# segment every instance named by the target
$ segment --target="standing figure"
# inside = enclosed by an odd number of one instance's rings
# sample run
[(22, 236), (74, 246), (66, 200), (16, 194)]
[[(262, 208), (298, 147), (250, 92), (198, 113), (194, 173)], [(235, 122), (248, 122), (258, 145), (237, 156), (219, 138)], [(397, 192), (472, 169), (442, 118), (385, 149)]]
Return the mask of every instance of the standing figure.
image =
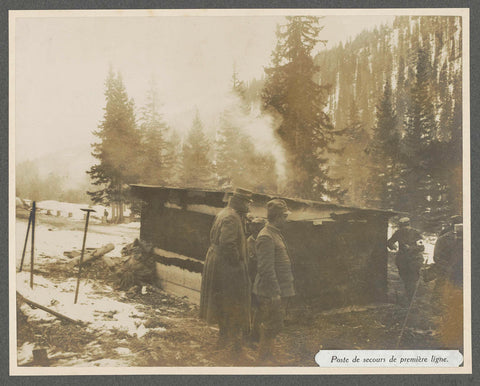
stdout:
[[(249, 276), (252, 283), (254, 283), (257, 272), (257, 265), (256, 240), (260, 231), (265, 225), (266, 221), (262, 218), (253, 218), (249, 223), (248, 227), (250, 235), (247, 240), (248, 266)], [(260, 324), (258, 308), (258, 303), (255, 295), (252, 292), (252, 315), (251, 330), (249, 338), (253, 342), (258, 342), (260, 338)]]
[(202, 277), (200, 307), (200, 317), (210, 324), (219, 324), (219, 334), (218, 347), (228, 347), (234, 357), (240, 357), (243, 353), (242, 334), (249, 329), (250, 321), (251, 287), (248, 275), (247, 249), (245, 231), (245, 217), (248, 212), (251, 199), (251, 192), (237, 188), (229, 200), (227, 207), (220, 211), (216, 217), (210, 233), (210, 245), (205, 262)]
[(260, 325), (260, 340), (258, 361), (264, 364), (274, 361), (273, 351), (276, 337), (284, 327), (285, 310), (288, 299), (295, 295), (293, 271), (290, 258), (282, 231), (286, 223), (287, 218), (290, 213), (285, 202), (279, 199), (274, 199), (267, 203), (268, 224), (260, 232), (256, 240), (257, 262), (257, 273), (253, 288), (254, 293), (258, 301)]
[(410, 227), (410, 219), (406, 217), (399, 219), (399, 228), (387, 242), (388, 248), (392, 250), (395, 248), (395, 243), (398, 242), (398, 250), (395, 261), (401, 278), (404, 284), (408, 301), (412, 299), (418, 281), (420, 276), (420, 270), (423, 264), (423, 255), (424, 247), (422, 237), (418, 231)]
[(434, 252), (434, 263), (433, 268), (436, 275), (436, 280), (432, 302), (440, 318), (438, 325), (438, 338), (444, 347), (458, 348), (462, 346), (463, 338), (463, 224), (454, 224), (452, 229), (439, 237), (435, 245)]
[(436, 288), (439, 289), (448, 281), (452, 286), (462, 289), (463, 287), (463, 225), (461, 224), (455, 224), (452, 229), (439, 237), (435, 245), (433, 258), (435, 271), (437, 277)]

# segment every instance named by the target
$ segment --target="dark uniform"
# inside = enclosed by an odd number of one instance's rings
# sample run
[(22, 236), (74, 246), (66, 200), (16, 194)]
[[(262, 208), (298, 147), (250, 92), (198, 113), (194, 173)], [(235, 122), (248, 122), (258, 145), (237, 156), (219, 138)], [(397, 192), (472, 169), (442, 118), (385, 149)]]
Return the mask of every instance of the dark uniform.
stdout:
[(233, 351), (241, 349), (242, 332), (249, 330), (250, 320), (251, 287), (247, 267), (247, 258), (244, 216), (241, 212), (248, 206), (234, 195), (229, 202), (229, 206), (223, 209), (216, 217), (210, 233), (210, 240), (211, 244), (206, 257), (202, 278), (200, 306), (200, 317), (210, 323), (218, 323), (220, 329), (219, 344), (232, 344)]
[(423, 264), (423, 254), (424, 248), (422, 240), (422, 237), (418, 231), (410, 227), (408, 218), (400, 219), (400, 227), (392, 236), (387, 243), (388, 248), (394, 249), (394, 244), (398, 241), (398, 250), (395, 261), (401, 278), (404, 284), (408, 300), (412, 299), (415, 290), (416, 284), (420, 276), (420, 270)]
[[(439, 280), (442, 281), (448, 280), (455, 286), (462, 288), (463, 286), (463, 237), (453, 229), (448, 232), (440, 236), (437, 241), (435, 246), (433, 259), (437, 276), (437, 285)], [(458, 225), (454, 227), (458, 229)]]
[[(259, 360), (269, 359), (272, 355), (275, 337), (283, 329), (284, 323), (286, 305), (289, 298), (295, 295), (294, 280), (291, 262), (288, 252), (285, 240), (280, 229), (269, 223), (260, 231), (256, 243), (257, 259), (257, 273), (253, 288), (253, 292), (256, 296), (259, 308), (259, 318), (261, 322), (261, 337), (259, 351)], [(274, 208), (266, 207), (270, 210), (283, 210), (287, 213), (289, 213), (285, 203), (281, 200), (273, 200), (268, 203), (274, 203), (270, 206)], [(283, 204), (279, 205), (276, 201), (282, 201)], [(277, 204), (281, 208), (276, 208)]]
[[(295, 295), (294, 282), (290, 259), (285, 242), (280, 230), (270, 224), (268, 224), (260, 233), (256, 242), (258, 265), (258, 271), (253, 288), (253, 292), (258, 298), (262, 311), (263, 318), (261, 318), (266, 335), (273, 338), (282, 330), (283, 326), (284, 312), (284, 308), (287, 298), (291, 297)], [(272, 306), (271, 299), (279, 295), (282, 299), (282, 305), (278, 307)]]
[(456, 224), (453, 229), (439, 237), (436, 243), (434, 251), (434, 263), (433, 267), (436, 274), (436, 280), (432, 302), (437, 311), (441, 316), (438, 325), (438, 337), (443, 347), (458, 348), (462, 346), (463, 338), (463, 226), (460, 224)]

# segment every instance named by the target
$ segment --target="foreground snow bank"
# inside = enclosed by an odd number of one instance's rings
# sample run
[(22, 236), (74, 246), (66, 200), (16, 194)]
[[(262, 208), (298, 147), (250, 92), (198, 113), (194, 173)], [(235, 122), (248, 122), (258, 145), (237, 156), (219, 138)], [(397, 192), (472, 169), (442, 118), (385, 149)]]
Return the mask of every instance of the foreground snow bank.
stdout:
[[(30, 272), (22, 272), (17, 274), (17, 291), (26, 298), (71, 318), (88, 324), (86, 328), (92, 331), (98, 330), (105, 332), (116, 330), (123, 331), (132, 336), (143, 337), (148, 331), (153, 330), (160, 332), (166, 328), (147, 329), (142, 322), (146, 315), (137, 309), (134, 305), (121, 302), (114, 299), (110, 296), (115, 292), (112, 287), (104, 285), (100, 286), (89, 280), (81, 280), (78, 301), (74, 305), (74, 297), (76, 285), (76, 278), (69, 278), (60, 283), (55, 283), (41, 276), (34, 276), (34, 288), (30, 289)], [(40, 309), (33, 309), (26, 305), (22, 305), (22, 310), (28, 317), (37, 320), (54, 320), (56, 317)], [(120, 291), (117, 295), (125, 295)]]

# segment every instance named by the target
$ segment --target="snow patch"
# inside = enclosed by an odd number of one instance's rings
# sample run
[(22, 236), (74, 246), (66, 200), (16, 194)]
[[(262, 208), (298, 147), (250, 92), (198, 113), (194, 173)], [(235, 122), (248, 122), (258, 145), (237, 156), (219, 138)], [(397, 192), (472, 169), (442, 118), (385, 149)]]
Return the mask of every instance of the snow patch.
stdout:
[(33, 351), (35, 346), (34, 343), (26, 342), (17, 350), (17, 358), (18, 366), (20, 366), (24, 365), (33, 361)]
[[(76, 285), (76, 278), (70, 278), (59, 284), (55, 284), (42, 276), (35, 276), (33, 289), (30, 288), (30, 273), (22, 272), (17, 275), (17, 290), (26, 298), (49, 308), (73, 319), (88, 323), (87, 330), (94, 331), (94, 330), (109, 331), (118, 330), (123, 331), (132, 336), (143, 337), (149, 330), (142, 323), (145, 314), (137, 309), (134, 305), (124, 303), (98, 294), (98, 288), (94, 288), (91, 281), (87, 280), (81, 281), (80, 285), (78, 302), (74, 305), (74, 296)], [(21, 308), (28, 316), (37, 320), (50, 320), (56, 318), (45, 311), (37, 309), (33, 310), (29, 307)], [(115, 292), (110, 286), (102, 286), (106, 293)]]
[[(51, 263), (53, 257), (60, 264), (65, 264), (71, 260), (62, 254), (66, 251), (70, 251), (74, 250), (81, 251), (83, 239), (83, 230), (70, 229), (72, 230), (58, 229), (47, 224), (43, 224), (39, 222), (35, 227), (35, 268), (41, 267), (45, 263)], [(92, 225), (87, 233), (86, 248), (99, 248), (109, 243), (113, 243), (115, 248), (106, 255), (121, 257), (121, 249), (126, 245), (134, 241), (134, 239), (139, 237), (139, 223), (131, 223), (112, 226), (108, 225)], [(16, 236), (15, 240), (16, 244), (16, 257), (17, 267), (20, 263), (28, 224), (26, 220), (17, 219), (15, 232)], [(25, 256), (24, 269), (29, 269), (30, 261), (31, 240), (29, 238)]]
[(123, 355), (128, 355), (132, 354), (130, 349), (129, 349), (125, 347), (117, 347), (119, 348), (115, 348), (115, 350), (118, 354)]

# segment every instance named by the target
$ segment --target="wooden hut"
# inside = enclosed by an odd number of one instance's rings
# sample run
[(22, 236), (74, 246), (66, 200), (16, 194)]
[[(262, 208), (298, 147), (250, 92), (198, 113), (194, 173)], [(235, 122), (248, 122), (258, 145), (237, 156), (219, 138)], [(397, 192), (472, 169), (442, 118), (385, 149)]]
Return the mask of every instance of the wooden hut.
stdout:
[[(387, 291), (387, 238), (388, 218), (395, 213), (378, 210), (347, 207), (330, 203), (284, 198), (292, 213), (284, 231), (293, 264), (298, 299), (326, 308), (386, 301)], [(195, 301), (199, 301), (203, 264), (209, 244), (209, 232), (215, 216), (226, 204), (228, 193), (220, 191), (141, 185), (132, 185), (133, 194), (142, 199), (140, 238), (154, 245), (157, 262), (158, 277), (162, 288), (178, 295), (185, 295)], [(266, 218), (266, 204), (273, 196), (254, 193), (250, 212), (255, 216)]]

